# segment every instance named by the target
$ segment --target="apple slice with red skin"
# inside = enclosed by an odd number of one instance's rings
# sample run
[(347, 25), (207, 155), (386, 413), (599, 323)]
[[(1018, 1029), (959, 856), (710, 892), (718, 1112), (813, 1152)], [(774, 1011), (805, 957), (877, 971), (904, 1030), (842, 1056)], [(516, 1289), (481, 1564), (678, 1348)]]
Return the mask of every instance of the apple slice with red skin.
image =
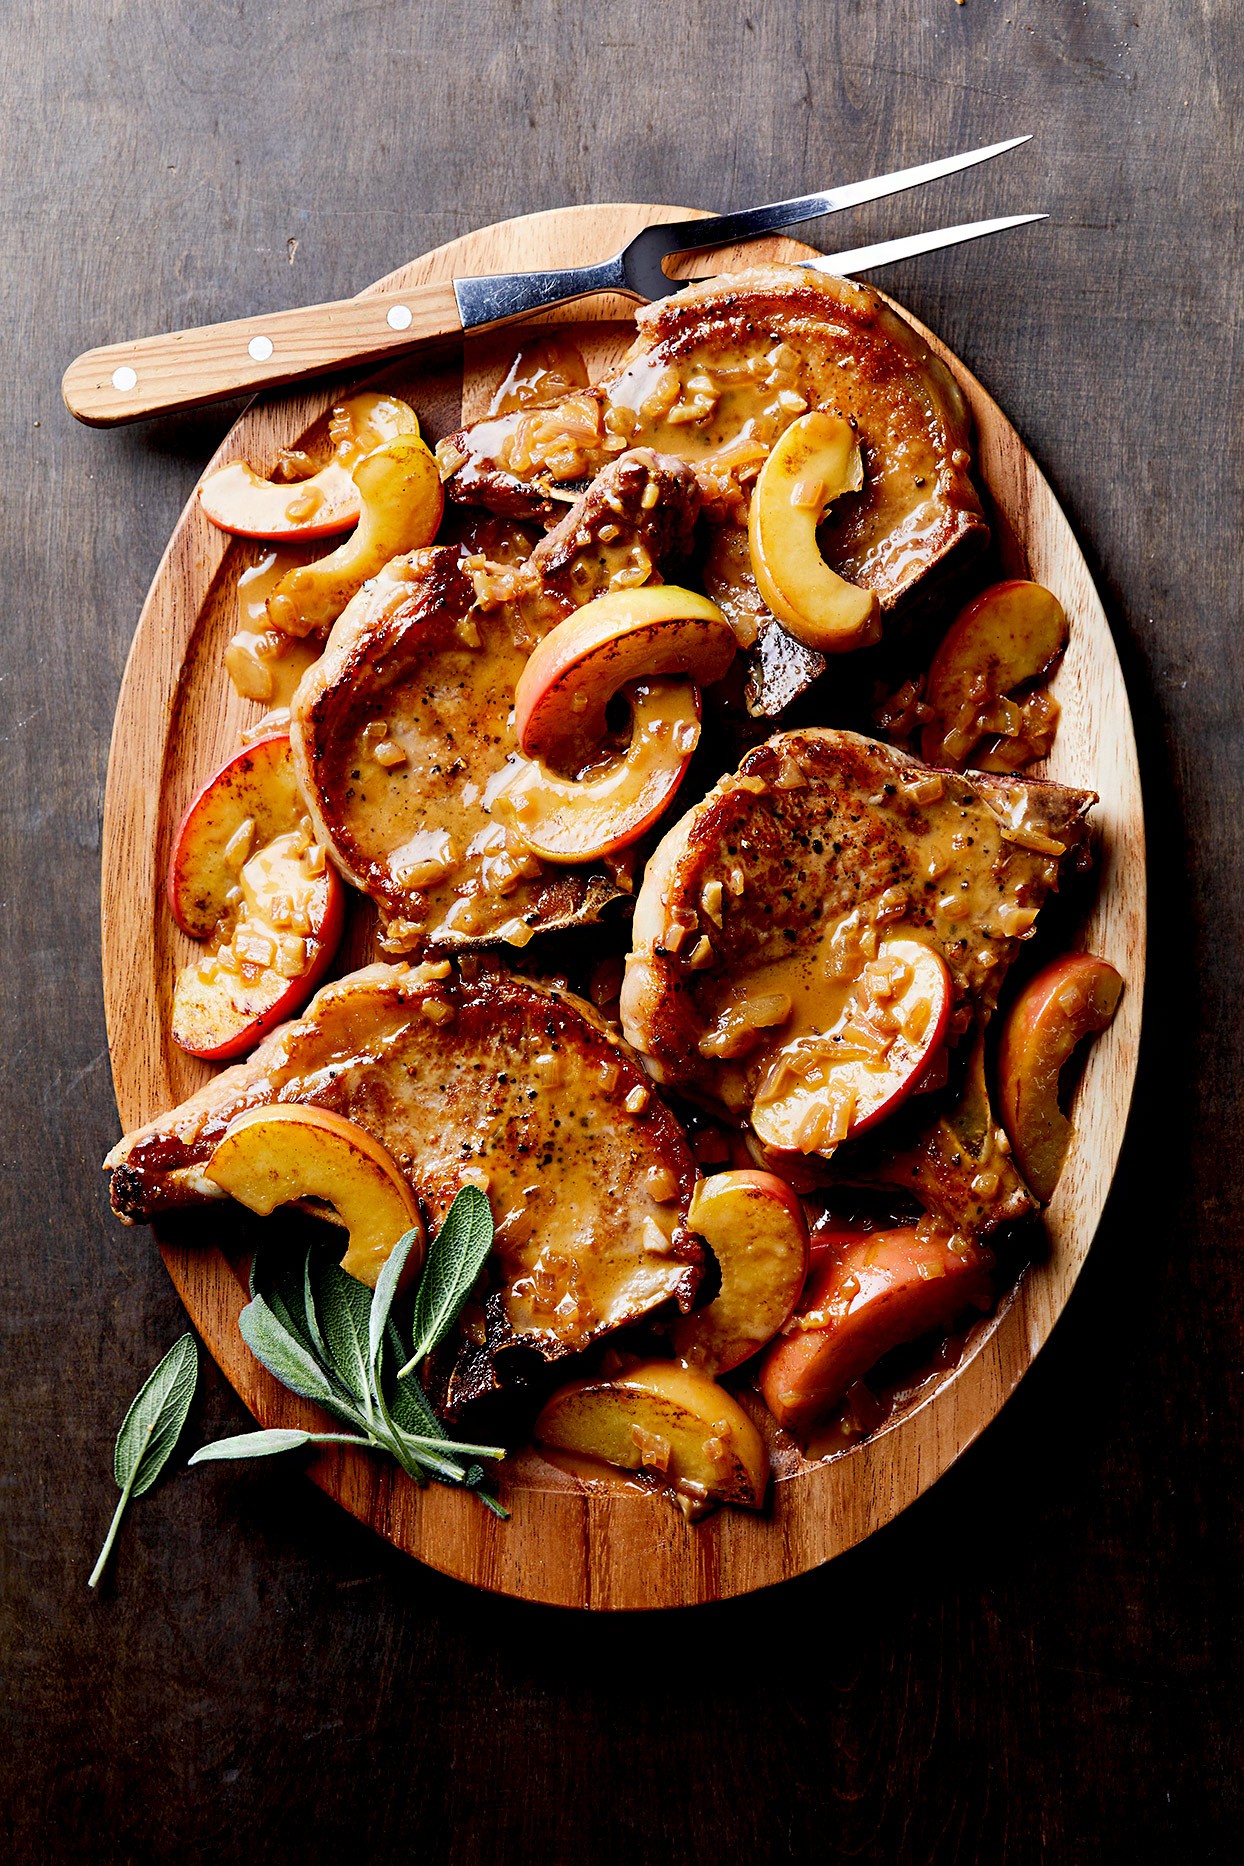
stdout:
[(180, 1047), (206, 1060), (225, 1061), (249, 1052), (270, 1030), (300, 1010), (325, 976), (340, 939), (344, 921), (344, 884), (302, 826), (276, 835), (240, 865), (235, 882), (238, 900), (228, 903), (209, 940), (207, 952), (181, 970), (174, 989), (171, 1032)]
[(341, 879), (312, 840), (293, 773), (288, 735), (272, 735), (233, 755), (204, 786), (185, 813), (174, 840), (166, 891), (175, 920), (190, 937), (208, 942), (208, 952), (183, 969), (174, 991), (173, 1036), (181, 1047), (208, 1060), (225, 1060), (249, 1051), (269, 1030), (302, 1007), (327, 972), (344, 924), (345, 892)]
[(232, 461), (209, 476), (200, 488), (200, 502), (206, 516), (219, 528), (236, 536), (269, 541), (315, 540), (349, 530), (357, 523), (361, 507), (358, 491), (349, 468), (334, 459), (305, 480), (288, 482), (265, 480), (246, 462)]
[(935, 716), (922, 728), (922, 755), (928, 763), (963, 768), (980, 739), (988, 733), (987, 716), (997, 701), (1049, 673), (1065, 650), (1069, 628), (1062, 607), (1050, 591), (1029, 580), (1012, 579), (990, 586), (960, 612), (935, 652), (926, 681), (925, 699)]
[(809, 1276), (813, 1277), (822, 1270), (827, 1259), (832, 1255), (854, 1245), (863, 1237), (870, 1235), (868, 1228), (861, 1224), (844, 1220), (830, 1223), (822, 1223), (809, 1230)]
[(577, 773), (609, 734), (606, 715), (610, 700), (630, 681), (665, 675), (685, 674), (702, 687), (723, 678), (736, 652), (736, 637), (721, 610), (704, 596), (676, 586), (662, 585), (608, 592), (554, 627), (539, 643), (522, 670), (515, 689), (515, 724), (521, 752), (562, 772)]
[(881, 939), (876, 960), (869, 962), (837, 1022), (827, 1031), (797, 1038), (777, 1051), (752, 1106), (751, 1125), (764, 1146), (777, 1156), (832, 1152), (835, 1146), (870, 1129), (893, 1113), (920, 1085), (946, 1038), (953, 994), (949, 971), (939, 951), (922, 941), (898, 934)]
[(1074, 1049), (1084, 1038), (1105, 1028), (1114, 1016), (1125, 983), (1116, 969), (1104, 960), (1088, 954), (1068, 954), (1050, 963), (1023, 988), (1004, 1021), (998, 1056), (999, 1109), (1017, 1163), (1030, 1190), (1045, 1204), (1055, 1191), (1073, 1127), (1059, 1105), (1059, 1078)]
[(167, 899), (176, 922), (190, 937), (201, 940), (210, 937), (225, 910), (227, 893), (237, 882), (237, 869), (226, 853), (234, 836), (249, 818), (255, 823), (253, 846), (259, 846), (294, 826), (305, 813), (293, 771), (288, 732), (262, 738), (232, 755), (204, 784), (184, 813), (174, 838), (166, 882)]
[(777, 1423), (802, 1435), (890, 1350), (936, 1329), (948, 1328), (967, 1309), (989, 1310), (994, 1300), (991, 1254), (970, 1242), (953, 1249), (947, 1236), (922, 1241), (915, 1226), (866, 1234), (843, 1245), (813, 1272), (800, 1314), (767, 1353), (760, 1367), (760, 1390)]
[(775, 1335), (793, 1312), (807, 1276), (809, 1244), (807, 1227), (798, 1197), (785, 1182), (773, 1174), (747, 1169), (722, 1172), (697, 1183), (687, 1214), (688, 1226), (708, 1242), (722, 1274), (719, 1294), (706, 1307), (678, 1319), (671, 1334), (674, 1351), (683, 1362), (713, 1374), (726, 1372), (748, 1359)]
[(316, 472), (301, 480), (279, 481), (261, 478), (247, 462), (233, 461), (208, 476), (198, 494), (205, 515), (220, 528), (238, 536), (268, 540), (313, 540), (351, 529), (359, 519), (362, 504), (352, 470), (365, 453), (400, 434), (419, 434), (419, 424), (413, 409), (395, 397), (368, 393), (350, 398), (333, 410), (330, 433), (335, 439), (334, 457)]
[(395, 1244), (410, 1230), (418, 1234), (401, 1279), (406, 1283), (419, 1273), (424, 1253), (424, 1230), (416, 1197), (390, 1154), (363, 1128), (331, 1111), (313, 1105), (280, 1103), (245, 1110), (230, 1123), (204, 1169), (205, 1175), (251, 1211), (267, 1216), (279, 1205), (312, 1198), (330, 1205), (350, 1236), (340, 1267), (372, 1289)]
[(660, 817), (678, 790), (699, 737), (699, 698), (697, 688), (685, 682), (660, 678), (634, 682), (624, 692), (632, 707), (631, 735), (625, 750), (602, 767), (576, 778), (563, 778), (538, 761), (516, 757), (486, 801), (493, 815), (544, 861), (575, 864), (599, 858), (629, 845)]
[(651, 1472), (696, 1506), (715, 1500), (759, 1509), (770, 1472), (768, 1455), (759, 1431), (735, 1399), (705, 1373), (656, 1360), (638, 1365), (612, 1379), (590, 1378), (563, 1387), (551, 1397), (536, 1420), (533, 1437), (552, 1448), (598, 1459), (619, 1469)]

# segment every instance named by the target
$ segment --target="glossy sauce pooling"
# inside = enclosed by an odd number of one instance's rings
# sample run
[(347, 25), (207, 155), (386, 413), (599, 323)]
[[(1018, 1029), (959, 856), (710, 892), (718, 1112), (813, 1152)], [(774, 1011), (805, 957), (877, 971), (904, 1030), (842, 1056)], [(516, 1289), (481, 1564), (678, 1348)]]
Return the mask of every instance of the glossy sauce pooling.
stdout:
[(287, 708), (304, 673), (318, 657), (321, 645), (314, 640), (297, 638), (271, 626), (267, 614), (267, 600), (287, 571), (307, 561), (307, 553), (272, 550), (239, 575), (237, 585), (238, 628), (225, 650), (225, 667), (237, 694), (277, 710)]
[(569, 392), (587, 386), (588, 374), (583, 357), (577, 346), (568, 339), (544, 335), (524, 342), (516, 350), (507, 372), (498, 385), (489, 403), (488, 418), (502, 416), (557, 400)]

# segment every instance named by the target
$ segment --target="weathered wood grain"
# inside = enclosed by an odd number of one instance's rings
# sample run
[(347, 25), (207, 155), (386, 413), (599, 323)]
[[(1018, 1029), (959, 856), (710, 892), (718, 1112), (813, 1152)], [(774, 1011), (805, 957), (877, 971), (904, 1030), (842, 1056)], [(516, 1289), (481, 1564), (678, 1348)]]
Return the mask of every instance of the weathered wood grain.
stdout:
[[(426, 1862), (852, 1859), (896, 1866), (933, 1861), (1233, 1860), (1241, 1823), (1244, 1224), (1241, 720), (1239, 225), (1244, 21), (1220, 0), (1044, 5), (997, 0), (798, 0), (761, 10), (647, 0), (571, 8), (555, 0), (311, 0), (296, 10), (221, 0), (50, 0), (6, 11), (0, 33), (6, 484), (0, 522), (9, 599), (0, 687), (3, 1019), (0, 1299), (0, 1845), (14, 1861), (408, 1859)], [(182, 504), (232, 417), (224, 411), (106, 435), (83, 431), (60, 409), (59, 373), (80, 349), (128, 334), (348, 296), (417, 252), (502, 217), (574, 201), (676, 199), (732, 208), (1027, 129), (1033, 145), (928, 197), (812, 230), (817, 244), (1044, 206), (1046, 226), (900, 268), (881, 280), (963, 357), (1017, 424), (1083, 543), (1124, 664), (1140, 746), (1152, 869), (1151, 1010), (1123, 1166), (1085, 1270), (1053, 1337), (997, 1422), (939, 1484), (863, 1548), (777, 1591), (693, 1613), (591, 1621), (473, 1593), (388, 1549), (287, 1466), (176, 1474), (136, 1505), (100, 1600), (83, 1585), (107, 1521), (110, 1441), (137, 1383), (186, 1323), (150, 1241), (113, 1225), (94, 1166), (117, 1132), (98, 981), (99, 823), (109, 729), (134, 620)], [(212, 1368), (186, 1443), (245, 1428), (244, 1410)]]
[(62, 379), (62, 396), (72, 414), (89, 425), (104, 426), (185, 410), (367, 362), (377, 363), (415, 340), (429, 344), (459, 335), (461, 322), (451, 281), (446, 280), (326, 305), (298, 307), (193, 329), (136, 338), (94, 349), (73, 360)]

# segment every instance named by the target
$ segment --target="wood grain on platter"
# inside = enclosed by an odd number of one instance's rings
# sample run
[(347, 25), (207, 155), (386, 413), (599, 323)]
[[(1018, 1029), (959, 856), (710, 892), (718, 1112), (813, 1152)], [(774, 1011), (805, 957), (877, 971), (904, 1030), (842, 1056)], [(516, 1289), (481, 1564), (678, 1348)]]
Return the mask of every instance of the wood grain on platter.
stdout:
[[(501, 1490), (513, 1516), (500, 1523), (467, 1494), (434, 1484), (422, 1491), (378, 1457), (326, 1450), (307, 1465), (317, 1485), (395, 1544), (438, 1569), (485, 1588), (559, 1605), (612, 1609), (685, 1605), (743, 1593), (803, 1572), (860, 1542), (914, 1501), (992, 1421), (1051, 1331), (1091, 1245), (1122, 1143), (1139, 1047), (1145, 924), (1143, 817), (1132, 724), (1119, 663), (1100, 603), (1066, 518), (1013, 428), (959, 361), (923, 332), (958, 377), (976, 417), (979, 474), (989, 492), (1005, 573), (1029, 575), (1054, 590), (1071, 620), (1071, 644), (1053, 684), (1063, 712), (1048, 775), (1095, 790), (1096, 889), (1073, 942), (1110, 960), (1128, 981), (1116, 1021), (1093, 1045), (1076, 1098), (1076, 1135), (1046, 1223), (1051, 1243), (941, 1381), (930, 1381), (871, 1438), (826, 1462), (804, 1465), (773, 1484), (764, 1516), (726, 1510), (692, 1526), (664, 1499), (632, 1488), (592, 1487), (526, 1453), (502, 1467)], [(156, 573), (133, 643), (115, 718), (103, 824), (102, 953), (111, 1065), (121, 1122), (127, 1130), (194, 1092), (209, 1070), (172, 1044), (168, 1019), (175, 976), (192, 951), (168, 915), (161, 888), (172, 836), (185, 804), (262, 710), (235, 695), (223, 672), (222, 651), (234, 627), (235, 576), (266, 548), (227, 538), (190, 502)], [(610, 205), (565, 209), (497, 224), (426, 254), (376, 286), (390, 290), (472, 273), (581, 263), (615, 250), (643, 224), (691, 212), (673, 207)], [(228, 1259), (229, 1216), (222, 1207), (202, 1229), (218, 1241), (195, 1246), (161, 1238), (165, 1262), (198, 1332), (250, 1410), (264, 1426), (312, 1424), (316, 1409), (282, 1389), (249, 1354), (236, 1327), (246, 1288)], [(479, 414), (524, 333), (518, 330), (387, 368), (382, 380), (410, 397), (430, 441)], [(215, 459), (246, 458), (261, 471), (324, 418), (340, 382), (255, 403), (228, 436)], [(603, 298), (545, 316), (543, 323), (571, 324), (593, 375), (629, 342), (628, 303)], [(799, 242), (777, 239), (696, 259), (685, 270), (703, 272), (811, 256)]]

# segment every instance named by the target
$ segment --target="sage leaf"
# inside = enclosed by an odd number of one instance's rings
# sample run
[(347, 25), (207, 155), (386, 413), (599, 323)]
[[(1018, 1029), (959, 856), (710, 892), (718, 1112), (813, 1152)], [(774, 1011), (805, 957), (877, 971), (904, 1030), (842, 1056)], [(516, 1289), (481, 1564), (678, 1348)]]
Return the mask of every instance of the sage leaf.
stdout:
[(397, 1427), (409, 1435), (448, 1440), (448, 1433), (427, 1398), (416, 1375), (405, 1375), (396, 1380), (390, 1409), (392, 1418)]
[(301, 1396), (315, 1401), (351, 1423), (363, 1424), (357, 1413), (342, 1397), (310, 1352), (282, 1326), (263, 1296), (256, 1296), (243, 1310), (239, 1319), (239, 1328), (248, 1346), (265, 1368), (288, 1389)]
[(88, 1585), (93, 1588), (98, 1584), (110, 1554), (122, 1516), (131, 1498), (143, 1495), (158, 1478), (177, 1442), (193, 1399), (198, 1374), (198, 1350), (193, 1335), (187, 1333), (176, 1342), (144, 1382), (125, 1415), (114, 1448), (114, 1475), (122, 1494)]
[(363, 1284), (330, 1261), (320, 1266), (316, 1296), (331, 1367), (354, 1399), (369, 1412), (372, 1406), (369, 1346), (371, 1293)]
[(314, 1245), (310, 1245), (307, 1250), (302, 1269), (303, 1305), (306, 1322), (313, 1344), (314, 1352), (325, 1369), (331, 1366), (331, 1359), (319, 1322), (313, 1279), (313, 1267), (316, 1255)]
[(411, 1356), (399, 1374), (406, 1376), (420, 1363), (455, 1322), (477, 1278), (493, 1242), (493, 1223), (488, 1198), (480, 1188), (469, 1184), (458, 1192), (436, 1237), (431, 1241), (414, 1301)]
[(291, 1259), (289, 1252), (260, 1244), (253, 1255), (250, 1276), (250, 1294), (262, 1297), (283, 1329), (315, 1358), (316, 1352), (315, 1329), (308, 1321), (304, 1287), (304, 1268), (301, 1259)]
[(350, 1434), (319, 1434), (301, 1430), (276, 1428), (241, 1434), (212, 1442), (196, 1451), (187, 1462), (190, 1466), (216, 1461), (237, 1460), (275, 1455), (310, 1444), (339, 1443), (366, 1445), (367, 1441)]
[[(242, 1335), (263, 1366), (292, 1391), (317, 1402), (364, 1433), (364, 1437), (285, 1430), (245, 1434), (200, 1449), (192, 1463), (273, 1455), (311, 1443), (351, 1443), (389, 1452), (417, 1483), (431, 1476), (474, 1490), (489, 1507), (503, 1517), (508, 1513), (480, 1488), (485, 1475), (476, 1458), (503, 1458), (503, 1448), (453, 1442), (413, 1371), (455, 1323), (491, 1248), (494, 1228), (487, 1198), (477, 1187), (466, 1187), (457, 1196), (430, 1247), (414, 1297), (409, 1332), (395, 1308), (399, 1284), (419, 1235), (416, 1228), (403, 1235), (382, 1267), (374, 1293), (312, 1246), (304, 1255), (299, 1278), (288, 1265), (256, 1256), (252, 1266), (252, 1299), (239, 1318)], [(405, 1362), (397, 1378), (385, 1381), (386, 1345), (393, 1363)]]
[(396, 1317), (391, 1313), (386, 1322), (385, 1341), (388, 1352), (393, 1358), (391, 1364), (395, 1366), (404, 1365), (409, 1355), (409, 1343), (404, 1337), (401, 1327)]
[(484, 1481), (485, 1472), (477, 1462), (464, 1467), (458, 1460), (480, 1455), (500, 1459), (506, 1455), (503, 1448), (465, 1444), (452, 1440), (439, 1417), (429, 1403), (418, 1378), (412, 1375), (397, 1380), (388, 1420), (400, 1439), (404, 1450), (417, 1462), (444, 1479), (474, 1489)]
[(510, 1512), (481, 1485), (485, 1474), (481, 1466), (476, 1465), (468, 1472), (466, 1483), (480, 1501), (500, 1520), (506, 1521), (510, 1520)]
[(357, 1416), (353, 1409), (359, 1397), (336, 1369), (321, 1327), (314, 1285), (317, 1265), (322, 1261), (322, 1253), (313, 1242), (307, 1249), (299, 1275), (301, 1295), (301, 1310), (310, 1342), (312, 1356), (351, 1411), (351, 1416)]
[(381, 1348), (399, 1282), (412, 1250), (422, 1240), (419, 1228), (411, 1228), (397, 1241), (385, 1262), (378, 1277), (370, 1308), (368, 1344), (369, 1365), (375, 1383), (379, 1378), (378, 1368)]
[(502, 1460), (506, 1455), (505, 1449), (497, 1446), (487, 1446), (438, 1438), (430, 1439), (415, 1435), (405, 1435), (407, 1444), (420, 1453), (425, 1451), (444, 1452), (466, 1457), (483, 1456), (491, 1459)]

